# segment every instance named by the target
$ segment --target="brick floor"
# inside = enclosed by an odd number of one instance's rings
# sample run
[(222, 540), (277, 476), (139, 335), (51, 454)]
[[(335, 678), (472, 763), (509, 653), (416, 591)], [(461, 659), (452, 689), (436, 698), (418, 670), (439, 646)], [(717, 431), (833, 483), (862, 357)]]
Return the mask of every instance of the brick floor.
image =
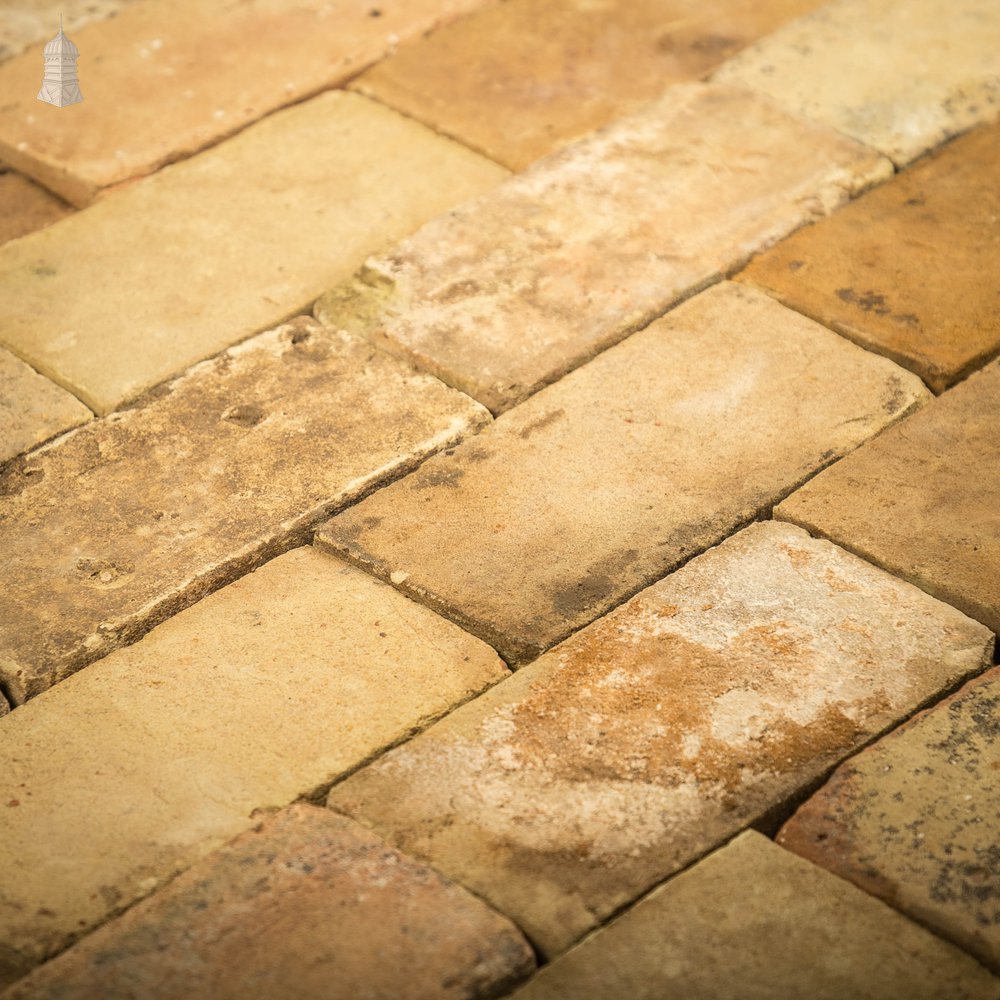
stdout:
[[(1000, 816), (994, 791), (1000, 576), (1000, 335), (996, 278), (1000, 9), (994, 0), (550, 0), (134, 0), (8, 0), (0, 17), (0, 982), (11, 997), (597, 997), (999, 997), (996, 928)], [(35, 100), (60, 10), (78, 51), (83, 102), (61, 108)]]

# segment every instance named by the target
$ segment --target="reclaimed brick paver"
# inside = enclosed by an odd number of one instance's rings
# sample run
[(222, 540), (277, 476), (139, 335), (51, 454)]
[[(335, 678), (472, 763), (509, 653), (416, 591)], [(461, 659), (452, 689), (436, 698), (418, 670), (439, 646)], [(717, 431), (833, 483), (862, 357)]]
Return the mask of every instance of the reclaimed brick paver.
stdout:
[(726, 88), (682, 83), (646, 109), (543, 160), (489, 194), (436, 219), (395, 248), (370, 260), (355, 279), (332, 291), (317, 303), (316, 315), (329, 324), (362, 333), (475, 397), (496, 413), (510, 407), (657, 316), (682, 297), (711, 282), (804, 223), (828, 211), (890, 172), (889, 161), (830, 131), (789, 116), (763, 98)]
[(334, 518), (317, 533), (317, 541), (453, 618), (498, 649), (511, 664), (526, 661), (753, 518), (820, 467), (848, 451), (930, 396), (916, 377), (860, 349), (752, 289), (727, 282), (709, 290), (503, 416), (479, 436)]
[(0, 465), (56, 435), (86, 422), (92, 418), (90, 410), (63, 389), (39, 375), (13, 355), (0, 348)]
[(1000, 632), (1000, 422), (1000, 362), (995, 362), (939, 398), (933, 404), (815, 478), (775, 508), (775, 515), (829, 538), (893, 572)]
[(18, 0), (4, 4), (3, 16), (0, 20), (0, 63), (5, 61), (35, 43), (46, 42), (58, 32), (61, 15), (67, 33), (73, 32), (90, 22), (114, 16), (134, 0)]
[(818, 0), (712, 0), (694, 7), (680, 0), (638, 0), (625, 5), (617, 0), (512, 0), (486, 8), (406, 45), (349, 85), (414, 117), (517, 170), (571, 140), (631, 112), (661, 94), (670, 83), (697, 79), (752, 41), (787, 20), (817, 6)]
[(180, 608), (301, 539), (324, 513), (354, 500), (485, 422), (489, 417), (478, 405), (426, 375), (416, 373), (348, 334), (325, 330), (304, 316), (197, 366), (140, 407), (94, 422), (13, 464), (0, 482), (0, 580), (0, 676), (10, 697), (19, 702), (144, 632)]
[(956, 695), (914, 719), (842, 766), (825, 787), (805, 804), (783, 828), (778, 838), (783, 845), (876, 895), (967, 950), (996, 971), (1000, 971), (1000, 771), (1000, 667), (971, 682)]
[(951, 136), (1000, 115), (1000, 9), (994, 0), (877, 0), (839, 0), (791, 22), (729, 61), (713, 76), (717, 81), (750, 86), (776, 99), (791, 110), (823, 122), (885, 153), (902, 166)]
[(187, 366), (306, 309), (330, 283), (347, 278), (371, 252), (399, 238), (453, 204), (492, 187), (507, 173), (500, 167), (373, 102), (354, 94), (330, 93), (281, 112), (195, 158), (165, 169), (50, 228), (0, 248), (0, 340), (43, 373), (104, 414)]
[(374, 827), (400, 847), (467, 885), (517, 922), (545, 954), (557, 953), (641, 892), (779, 806), (854, 749), (939, 692), (988, 664), (994, 641), (987, 628), (833, 545), (776, 521), (752, 526), (648, 589), (416, 738), (333, 787), (328, 804)]
[(994, 1000), (1000, 993), (1000, 982), (966, 955), (846, 883), (776, 847), (764, 837), (751, 830), (652, 893), (614, 923), (541, 971), (513, 1000), (608, 1000), (614, 996), (642, 1000), (682, 997), (686, 1000), (773, 1000), (777, 997), (808, 997), (812, 1000), (883, 1000), (906, 997), (910, 1000)]
[(179, 997), (232, 1000), (260, 997), (276, 1000), (352, 1000), (380, 997), (407, 1000), (473, 1000), (498, 996), (532, 972), (535, 962), (529, 946), (516, 928), (463, 889), (399, 853), (361, 825), (313, 806), (297, 805), (275, 814), (186, 872), (161, 893), (145, 901), (6, 992), (4, 1000), (112, 1000), (138, 996), (148, 1000), (175, 1000)]
[(884, 354), (916, 373), (936, 392), (941, 392), (1000, 351), (1000, 278), (983, 264), (1000, 256), (1000, 189), (997, 184), (997, 165), (1000, 161), (1000, 126), (989, 126), (957, 140), (933, 158), (916, 166), (813, 226), (797, 232), (751, 263), (739, 278), (766, 288), (782, 301), (820, 321), (867, 348)]
[[(123, 11), (119, 16), (71, 33), (80, 52), (79, 75), (84, 100), (69, 112), (36, 102), (42, 69), (40, 50), (35, 48), (0, 66), (0, 157), (76, 205), (87, 205), (102, 188), (151, 172), (234, 133), (284, 105), (293, 104), (339, 84), (391, 50), (397, 42), (478, 5), (481, 0), (365, 0), (334, 3), (317, 0), (146, 0)], [(323, 155), (325, 145), (346, 144), (344, 139), (319, 136), (310, 160)], [(58, 7), (51, 28), (58, 29)], [(366, 140), (377, 149), (377, 139)]]
[(252, 810), (287, 804), (353, 768), (508, 673), (494, 652), (451, 624), (357, 570), (307, 547), (283, 555), (169, 620), (133, 646), (118, 651), (9, 715), (0, 726), (0, 983), (25, 971), (254, 823)]
[(0, 244), (46, 227), (72, 213), (72, 209), (60, 200), (16, 172), (0, 170)]

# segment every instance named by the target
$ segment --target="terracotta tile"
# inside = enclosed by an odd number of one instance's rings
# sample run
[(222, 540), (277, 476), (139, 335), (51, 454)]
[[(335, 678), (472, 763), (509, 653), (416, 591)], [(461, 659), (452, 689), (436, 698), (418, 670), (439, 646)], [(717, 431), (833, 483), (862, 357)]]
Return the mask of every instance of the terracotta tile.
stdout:
[(637, 110), (643, 103), (658, 97), (669, 84), (697, 79), (756, 38), (771, 31), (785, 21), (817, 6), (818, 0), (713, 0), (694, 6), (681, 0), (550, 0), (511, 0), (483, 9), (404, 46), (351, 83), (350, 87), (380, 100), (516, 170), (569, 141)]
[(420, 735), (332, 788), (329, 804), (374, 827), (398, 846), (465, 884), (515, 921), (547, 955), (555, 954), (657, 882), (762, 817), (820, 778), (834, 763), (952, 684), (987, 665), (992, 648), (991, 633), (954, 610), (832, 545), (778, 522), (753, 525), (690, 563)]
[(844, 882), (778, 848), (758, 834), (749, 831), (651, 894), (612, 924), (545, 969), (511, 1000), (605, 1000), (610, 997), (650, 1000), (676, 996), (691, 1000), (762, 1000), (779, 997), (808, 997), (812, 1000), (883, 1000), (887, 998), (993, 1000), (1000, 990), (1000, 983), (969, 957)]
[(1000, 278), (982, 263), (1000, 256), (1000, 193), (995, 176), (1000, 156), (1000, 126), (989, 126), (957, 140), (938, 155), (913, 167), (812, 227), (799, 231), (750, 264), (738, 279), (763, 286), (782, 301), (820, 321), (867, 348), (882, 353), (921, 376), (933, 390), (940, 393), (1000, 350)]
[(713, 78), (721, 82), (749, 86), (774, 98), (792, 111), (822, 122), (877, 149), (902, 166), (947, 139), (979, 123), (995, 120), (1000, 112), (1000, 66), (995, 55), (1000, 47), (1000, 7), (992, 0), (860, 0), (837, 0), (788, 24), (724, 64)]
[(0, 348), (0, 465), (58, 434), (87, 422), (92, 418), (92, 413), (76, 399), (55, 384), (39, 375), (13, 355)]
[(865, 352), (756, 291), (727, 282), (709, 290), (504, 415), (481, 434), (337, 516), (317, 532), (318, 543), (345, 556), (448, 615), (496, 647), (510, 663), (523, 663), (763, 512), (798, 483), (930, 396), (913, 375)]
[(995, 971), (1000, 971), (1000, 926), (996, 905), (1000, 892), (1000, 785), (1000, 671), (999, 667), (973, 681), (954, 696), (923, 713), (841, 766), (823, 789), (805, 803), (780, 832), (779, 843), (879, 897), (972, 954)]
[(117, 17), (76, 30), (71, 37), (79, 50), (78, 73), (84, 100), (67, 108), (54, 108), (36, 100), (43, 68), (40, 48), (32, 49), (0, 66), (0, 92), (6, 96), (0, 111), (0, 157), (74, 204), (87, 205), (102, 188), (143, 175), (204, 148), (281, 108), (336, 86), (389, 52), (398, 42), (477, 6), (482, 0), (347, 0), (335, 4), (318, 0), (146, 0), (128, 7)]
[(72, 213), (72, 208), (40, 187), (17, 173), (0, 170), (0, 244), (45, 227)]
[(473, 396), (496, 413), (505, 410), (665, 311), (670, 306), (806, 222), (824, 214), (889, 172), (889, 162), (830, 132), (789, 117), (764, 100), (745, 93), (693, 84), (674, 87), (655, 105), (545, 159), (488, 194), (430, 222), (398, 246), (369, 260), (357, 278), (321, 298), (315, 314), (326, 323), (362, 333)]
[(918, 413), (810, 481), (776, 508), (775, 516), (798, 523), (845, 546), (960, 609), (996, 631), (1000, 631), (1000, 503), (997, 485), (1000, 477), (1000, 362), (993, 363)]
[(170, 383), (141, 406), (86, 425), (6, 468), (0, 487), (0, 653), (0, 678), (15, 701), (30, 697), (119, 645), (133, 641), (164, 618), (302, 539), (319, 518), (414, 467), (431, 452), (450, 445), (489, 419), (478, 405), (426, 375), (417, 374), (351, 336), (321, 329), (313, 320), (304, 318), (252, 339)]
[(507, 674), (495, 652), (452, 625), (357, 570), (306, 547), (286, 554), (171, 618), (134, 645), (114, 653), (13, 712), (0, 723), (0, 981), (15, 978), (255, 823), (255, 809), (286, 805), (342, 775)]
[(482, 158), (365, 98), (336, 91), (276, 114), (217, 147), (121, 190), (56, 226), (0, 248), (0, 336), (5, 344), (100, 413), (106, 413), (194, 363), (306, 309), (324, 289), (350, 275), (372, 251), (399, 238), (458, 201), (492, 188), (507, 172)]

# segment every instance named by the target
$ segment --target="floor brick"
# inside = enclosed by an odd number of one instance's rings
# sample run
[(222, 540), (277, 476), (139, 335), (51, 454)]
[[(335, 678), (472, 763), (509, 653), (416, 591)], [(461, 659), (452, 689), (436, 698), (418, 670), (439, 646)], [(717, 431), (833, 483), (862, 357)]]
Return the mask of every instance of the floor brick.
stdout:
[(9, 715), (0, 729), (0, 942), (0, 983), (42, 960), (254, 823), (252, 810), (286, 804), (341, 775), (507, 674), (494, 652), (442, 619), (357, 570), (307, 547), (280, 557), (170, 619), (133, 646), (117, 651)]
[(374, 827), (399, 846), (468, 886), (516, 921), (546, 954), (555, 954), (636, 896), (815, 782), (837, 761), (944, 689), (987, 665), (992, 649), (992, 634), (958, 612), (830, 544), (775, 521), (750, 527), (652, 587), (430, 729), (332, 788), (329, 804)]
[(806, 484), (776, 508), (775, 515), (824, 535), (893, 572), (1000, 632), (1000, 502), (997, 485), (1000, 479), (1000, 362), (995, 362), (939, 398), (931, 405)]
[(134, 639), (175, 611), (303, 538), (317, 519), (419, 463), (427, 454), (451, 444), (489, 418), (478, 405), (428, 376), (416, 373), (350, 335), (334, 333), (305, 317), (251, 340), (191, 370), (141, 406), (89, 424), (11, 466), (0, 483), (0, 547), (6, 555), (0, 574), (0, 678), (15, 701), (30, 697), (113, 648)]
[(325, 323), (361, 332), (480, 400), (496, 413), (508, 408), (666, 310), (672, 303), (741, 264), (751, 255), (889, 173), (889, 163), (841, 136), (785, 115), (769, 101), (741, 92), (693, 84), (673, 86), (655, 105), (545, 159), (491, 193), (433, 221), (391, 251), (371, 259), (357, 277), (322, 298), (315, 312)]
[(0, 244), (45, 227), (72, 213), (72, 209), (59, 199), (19, 174), (8, 171), (0, 171)]
[(998, 667), (844, 764), (822, 790), (809, 800), (781, 830), (780, 843), (810, 860), (859, 885), (969, 951), (994, 970), (1000, 972), (1000, 789), (1000, 671)]
[(534, 970), (531, 948), (514, 926), (464, 890), (394, 850), (374, 834), (350, 820), (312, 806), (297, 805), (273, 815), (179, 877), (174, 883), (15, 986), (4, 1000), (107, 1000), (130, 997), (170, 1000), (183, 996), (221, 1000), (267, 997), (271, 1000), (356, 1000), (361, 997), (392, 997), (410, 1000), (472, 1000), (498, 996)]
[(808, 997), (812, 1000), (882, 1000), (905, 997), (914, 1000), (995, 1000), (1000, 983), (970, 958), (851, 886), (785, 852), (757, 833), (748, 832), (659, 889), (611, 925), (545, 969), (511, 1000), (606, 1000), (611, 997), (627, 997), (631, 1000), (660, 1000), (667, 996), (698, 1000), (771, 1000), (777, 997)]
[(353, 81), (350, 87), (382, 101), (516, 170), (571, 140), (638, 109), (643, 103), (658, 97), (670, 83), (698, 79), (754, 39), (817, 5), (818, 0), (717, 0), (694, 7), (680, 0), (642, 0), (625, 4), (617, 0), (510, 0), (487, 7), (407, 45)]
[(318, 532), (317, 541), (443, 612), (496, 647), (510, 663), (525, 662), (754, 517), (819, 468), (847, 452), (929, 396), (914, 376), (855, 347), (756, 291), (727, 282), (709, 290), (504, 415), (480, 435), (333, 519)]
[(724, 65), (713, 77), (722, 82), (750, 86), (775, 98), (791, 110), (827, 124), (882, 151), (902, 166), (951, 136), (982, 122), (995, 120), (1000, 110), (1000, 67), (995, 56), (1000, 46), (1000, 10), (994, 0), (911, 0), (903, 5), (894, 0), (839, 0), (786, 25)]
[(54, 436), (90, 420), (93, 415), (84, 405), (51, 381), (39, 375), (13, 355), (0, 348), (0, 465)]
[(997, 318), (1000, 279), (982, 264), (1000, 256), (1000, 194), (995, 177), (1000, 155), (1000, 126), (984, 127), (955, 141), (938, 155), (923, 162), (812, 227), (799, 231), (753, 262), (739, 278), (766, 288), (783, 302), (819, 320), (867, 348), (882, 353), (920, 375), (934, 391), (941, 392), (1000, 351), (1000, 323)]
[[(89, 22), (114, 16), (133, 0), (17, 0), (4, 5), (3, 18), (0, 22), (0, 62), (4, 62), (33, 44), (46, 42), (58, 32), (61, 15), (67, 34), (73, 33)], [(41, 53), (37, 52), (36, 57), (41, 67)]]
[[(118, 16), (71, 33), (80, 53), (78, 68), (83, 101), (67, 111), (36, 102), (43, 66), (39, 49), (32, 49), (0, 67), (0, 91), (6, 99), (0, 110), (0, 157), (75, 204), (87, 205), (102, 188), (151, 172), (234, 133), (277, 109), (335, 87), (391, 50), (397, 42), (480, 4), (479, 0), (359, 0), (335, 3), (318, 0), (150, 0), (130, 6)], [(344, 142), (317, 135), (318, 147)], [(58, 7), (52, 29), (58, 27)]]
[(331, 93), (271, 116), (226, 143), (131, 186), (56, 225), (0, 249), (0, 335), (7, 346), (103, 414), (191, 364), (307, 308), (326, 287), (349, 276), (370, 253), (408, 233), (454, 203), (493, 187), (506, 173), (500, 167), (357, 94)]

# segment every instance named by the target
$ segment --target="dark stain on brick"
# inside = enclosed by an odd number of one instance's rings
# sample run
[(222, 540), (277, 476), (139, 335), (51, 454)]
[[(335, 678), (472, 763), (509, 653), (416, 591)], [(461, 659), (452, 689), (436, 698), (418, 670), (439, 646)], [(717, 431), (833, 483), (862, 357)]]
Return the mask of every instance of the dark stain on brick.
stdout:
[(565, 412), (561, 407), (537, 418), (524, 426), (519, 432), (519, 437), (523, 439), (527, 439), (538, 430), (550, 425), (560, 418), (565, 416)]
[(859, 294), (852, 287), (837, 289), (836, 294), (844, 302), (858, 306), (863, 312), (869, 312), (879, 315), (887, 315), (892, 311), (887, 304), (885, 296), (872, 290), (868, 290)]

